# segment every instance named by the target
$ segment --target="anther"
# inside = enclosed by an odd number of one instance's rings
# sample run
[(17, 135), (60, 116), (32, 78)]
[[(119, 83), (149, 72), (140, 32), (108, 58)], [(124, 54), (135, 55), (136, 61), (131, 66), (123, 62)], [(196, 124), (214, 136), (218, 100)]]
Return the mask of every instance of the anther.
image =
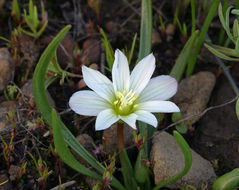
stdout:
[(117, 101), (114, 101), (115, 106), (119, 101), (120, 100), (115, 100)]

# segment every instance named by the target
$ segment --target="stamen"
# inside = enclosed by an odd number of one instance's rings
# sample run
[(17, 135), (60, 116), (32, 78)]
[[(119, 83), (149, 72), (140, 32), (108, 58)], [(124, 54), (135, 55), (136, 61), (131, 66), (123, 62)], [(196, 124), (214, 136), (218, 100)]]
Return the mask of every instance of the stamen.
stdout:
[(120, 100), (115, 100), (117, 101), (114, 101), (115, 106), (119, 101)]
[(134, 108), (138, 107), (138, 104), (136, 104), (132, 107)]
[(124, 97), (126, 95), (126, 91), (124, 89), (123, 93)]
[(121, 93), (118, 91), (117, 90), (116, 96), (120, 98), (121, 97)]

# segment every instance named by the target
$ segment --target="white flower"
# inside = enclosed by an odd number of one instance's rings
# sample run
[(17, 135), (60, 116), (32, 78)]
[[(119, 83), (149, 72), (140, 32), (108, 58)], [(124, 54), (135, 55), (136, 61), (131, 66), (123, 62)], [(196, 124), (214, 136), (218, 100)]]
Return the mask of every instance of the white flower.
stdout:
[(106, 129), (119, 120), (122, 120), (134, 129), (136, 129), (136, 119), (156, 127), (158, 124), (156, 117), (150, 112), (160, 112), (167, 113), (180, 111), (178, 107), (172, 102), (166, 100), (172, 97), (177, 92), (177, 81), (173, 78), (167, 75), (163, 75), (150, 79), (155, 69), (155, 58), (152, 53), (144, 58), (136, 65), (131, 74), (130, 73), (127, 58), (118, 48), (115, 52), (115, 58), (112, 70), (112, 82), (98, 71), (89, 68), (85, 66), (82, 67), (83, 78), (87, 86), (93, 90), (85, 90), (79, 91), (73, 94), (69, 101), (69, 104), (72, 110), (81, 115), (97, 116), (95, 127), (96, 130), (102, 130)]

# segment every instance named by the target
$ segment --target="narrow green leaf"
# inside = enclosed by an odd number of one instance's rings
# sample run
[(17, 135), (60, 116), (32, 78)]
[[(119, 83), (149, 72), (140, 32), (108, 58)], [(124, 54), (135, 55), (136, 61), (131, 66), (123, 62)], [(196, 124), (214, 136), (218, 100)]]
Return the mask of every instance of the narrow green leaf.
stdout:
[(239, 168), (237, 168), (231, 171), (232, 172), (227, 173), (220, 177), (214, 182), (213, 186), (213, 190), (229, 190), (236, 189), (236, 188), (239, 184)]
[(187, 174), (191, 167), (192, 163), (192, 157), (191, 150), (189, 146), (182, 136), (181, 134), (176, 131), (174, 131), (173, 134), (175, 139), (179, 145), (184, 155), (185, 165), (184, 169), (180, 173), (169, 179), (165, 181), (153, 188), (153, 190), (157, 190), (181, 178), (185, 175)]
[(151, 0), (142, 0), (141, 7), (141, 19), (140, 38), (140, 46), (138, 60), (139, 61), (146, 56), (151, 53), (152, 43), (152, 4)]
[(239, 58), (232, 58), (218, 51), (210, 46), (206, 44), (205, 45), (207, 49), (208, 47), (208, 50), (212, 52), (214, 54), (220, 58), (230, 61), (239, 61)]
[(225, 21), (222, 9), (222, 6), (220, 2), (218, 9), (218, 15), (221, 23), (227, 34), (230, 39), (234, 42), (234, 39), (230, 31), (229, 25), (228, 22), (229, 24), (228, 18), (229, 20), (229, 14), (232, 7), (229, 7), (226, 12), (226, 20), (228, 21)]
[(124, 180), (124, 184), (125, 184), (127, 190), (135, 190), (137, 189), (137, 185), (136, 181), (134, 177), (134, 172), (130, 161), (127, 154), (126, 150), (124, 149), (120, 154), (121, 170)]
[(102, 176), (90, 170), (78, 162), (72, 154), (68, 148), (64, 140), (59, 123), (59, 120), (56, 112), (53, 108), (52, 110), (52, 120), (53, 134), (54, 144), (59, 155), (62, 160), (69, 166), (73, 169), (82, 174), (93, 178), (98, 180), (102, 181)]
[(239, 121), (239, 97), (236, 103), (236, 114)]
[(196, 9), (195, 0), (191, 0), (191, 9), (192, 21), (192, 25), (191, 34), (193, 34), (196, 30)]
[(180, 54), (177, 59), (176, 62), (173, 67), (170, 73), (170, 76), (174, 77), (177, 81), (180, 81), (183, 74), (185, 70), (186, 66), (188, 62), (189, 57), (192, 55), (193, 47), (198, 37), (199, 33), (199, 31), (195, 31), (191, 36), (185, 45), (183, 49), (180, 53)]
[(17, 21), (20, 21), (20, 17), (21, 15), (20, 14), (20, 10), (19, 5), (17, 0), (13, 0), (12, 7), (11, 15), (16, 17)]
[(108, 66), (111, 72), (113, 65), (114, 59), (114, 55), (113, 50), (109, 41), (103, 29), (101, 28), (100, 27), (100, 32), (103, 38), (102, 40), (103, 42), (103, 46), (104, 44), (106, 54), (106, 58), (108, 65)]
[(210, 44), (206, 44), (208, 45), (215, 49), (220, 52), (229, 56), (238, 57), (239, 57), (239, 55), (236, 51), (235, 49), (225, 47), (212, 44), (209, 45)]
[(233, 9), (231, 12), (232, 14), (239, 15), (239, 10), (237, 9)]
[(187, 69), (187, 74), (186, 72), (187, 77), (191, 75), (193, 73), (197, 58), (198, 55), (200, 51), (202, 45), (205, 39), (205, 37), (206, 35), (211, 22), (216, 12), (218, 5), (220, 2), (220, 0), (214, 0), (212, 5), (207, 16), (205, 21), (203, 25), (196, 45), (194, 51), (192, 55), (188, 61), (189, 63)]
[(46, 28), (48, 24), (48, 20), (46, 21), (45, 21), (43, 25), (37, 33), (37, 38), (40, 37)]
[(136, 41), (137, 37), (137, 32), (134, 36), (133, 41), (131, 47), (129, 58), (128, 64), (130, 65), (133, 55)]

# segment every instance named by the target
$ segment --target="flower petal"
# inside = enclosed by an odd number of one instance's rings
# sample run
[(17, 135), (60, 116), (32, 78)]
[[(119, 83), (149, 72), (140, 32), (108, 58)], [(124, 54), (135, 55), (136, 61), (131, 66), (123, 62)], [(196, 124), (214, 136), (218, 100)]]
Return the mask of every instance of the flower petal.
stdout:
[(174, 96), (177, 91), (177, 88), (178, 84), (175, 78), (172, 77), (168, 75), (162, 75), (151, 79), (148, 84), (141, 93), (139, 98), (138, 98), (136, 102), (143, 102), (157, 100), (167, 100), (173, 96)]
[(129, 86), (129, 82), (130, 78), (128, 62), (126, 57), (121, 51), (117, 49), (115, 52), (115, 58), (112, 70), (112, 79), (115, 92), (119, 91), (122, 92), (125, 90), (128, 91)]
[(138, 94), (145, 88), (149, 81), (155, 69), (155, 58), (152, 53), (151, 54), (142, 59), (135, 67), (132, 72), (130, 78), (130, 89), (131, 89), (137, 94)]
[(119, 116), (119, 118), (129, 125), (131, 127), (136, 130), (136, 123), (137, 115), (132, 113), (133, 114), (131, 114), (127, 116)]
[(94, 92), (89, 90), (84, 90), (76, 92), (72, 95), (69, 101), (69, 105), (72, 110), (78, 114), (83, 115), (91, 116), (95, 116), (99, 114), (102, 110), (106, 109), (109, 107), (109, 103)]
[(105, 76), (98, 71), (95, 70), (87, 67), (83, 65), (82, 69), (83, 77), (84, 81), (88, 87), (95, 91), (98, 95), (110, 102), (112, 101), (113, 96), (114, 92), (112, 82)]
[(135, 113), (138, 117), (137, 116), (137, 120), (140, 120), (141, 121), (149, 124), (156, 128), (158, 124), (158, 122), (155, 116), (149, 112), (147, 111), (141, 110), (136, 111)]
[(113, 110), (111, 109), (107, 109), (102, 111), (98, 114), (98, 115), (96, 119), (95, 130), (103, 130), (108, 128), (117, 121), (120, 119), (115, 115)]
[(173, 102), (167, 101), (150, 101), (146, 102), (140, 103), (139, 102), (138, 107), (141, 111), (142, 110), (143, 110), (151, 112), (158, 112), (167, 113), (176, 112), (180, 112), (180, 111), (177, 105), (176, 106)]

